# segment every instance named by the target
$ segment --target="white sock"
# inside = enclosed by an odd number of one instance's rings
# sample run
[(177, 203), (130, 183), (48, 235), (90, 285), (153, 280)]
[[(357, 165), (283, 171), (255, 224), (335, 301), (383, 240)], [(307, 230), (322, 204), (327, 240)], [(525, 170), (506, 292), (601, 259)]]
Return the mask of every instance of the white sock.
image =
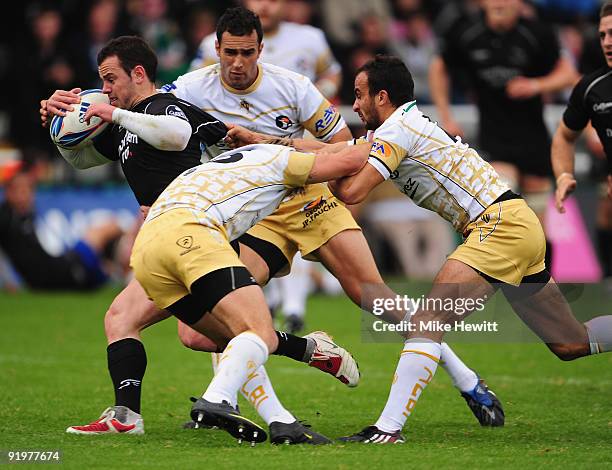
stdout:
[[(222, 353), (211, 353), (212, 366), (213, 370), (213, 373), (216, 377), (221, 357), (222, 357)], [(230, 401), (230, 405), (235, 408), (236, 408), (237, 404), (237, 394), (233, 397), (233, 401)]]
[(305, 315), (307, 298), (309, 293), (311, 280), (310, 275), (310, 262), (303, 260), (299, 254), (296, 254), (293, 261), (291, 271), (289, 275), (280, 278), (281, 284), (282, 310), (286, 317), (293, 315), (303, 318)]
[(600, 316), (585, 322), (590, 344), (591, 354), (594, 354), (612, 351), (612, 315), (605, 316)]
[(237, 393), (249, 374), (265, 363), (268, 357), (268, 348), (264, 341), (257, 335), (251, 332), (243, 332), (232, 339), (228, 344), (219, 361), (217, 372), (202, 397), (206, 400), (213, 403), (219, 403), (226, 401), (231, 404), (237, 401)]
[(414, 338), (406, 341), (398, 363), (387, 402), (384, 409), (375, 425), (379, 429), (386, 432), (394, 432), (402, 429), (407, 418), (412, 412), (421, 393), (433, 378), (440, 358), (441, 350), (440, 344), (421, 338)]
[(246, 380), (241, 388), (241, 393), (253, 406), (264, 421), (269, 425), (273, 422), (281, 422), (287, 424), (295, 422), (296, 418), (288, 411), (283, 406), (277, 397), (264, 367), (260, 366), (257, 370), (250, 372)]
[(474, 389), (478, 383), (478, 376), (474, 371), (467, 367), (448, 345), (445, 343), (441, 343), (441, 352), (439, 365), (446, 371), (451, 378), (454, 386), (462, 392), (468, 392)]

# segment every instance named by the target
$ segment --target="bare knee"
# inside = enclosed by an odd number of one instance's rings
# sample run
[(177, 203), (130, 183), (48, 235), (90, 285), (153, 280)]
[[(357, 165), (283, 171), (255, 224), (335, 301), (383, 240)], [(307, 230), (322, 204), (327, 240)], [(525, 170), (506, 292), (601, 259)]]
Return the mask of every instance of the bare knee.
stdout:
[(589, 354), (590, 352), (589, 346), (585, 344), (575, 344), (553, 343), (546, 344), (552, 352), (562, 361), (571, 361), (578, 358), (583, 357)]
[(226, 344), (219, 344), (211, 339), (196, 331), (187, 325), (179, 321), (178, 335), (181, 342), (184, 346), (195, 351), (214, 352), (221, 350), (223, 350)]

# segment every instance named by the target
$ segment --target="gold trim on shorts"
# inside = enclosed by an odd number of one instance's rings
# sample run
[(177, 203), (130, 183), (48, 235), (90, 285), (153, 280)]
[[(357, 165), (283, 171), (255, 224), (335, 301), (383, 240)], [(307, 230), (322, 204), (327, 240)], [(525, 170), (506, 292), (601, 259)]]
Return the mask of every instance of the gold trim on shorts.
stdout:
[(193, 282), (211, 272), (228, 267), (245, 267), (231, 246), (223, 229), (207, 227), (199, 223), (189, 209), (175, 209), (164, 213), (144, 224), (137, 237), (132, 252), (130, 263), (136, 278), (149, 296), (159, 308), (165, 309), (190, 293), (190, 287)]
[(512, 285), (518, 286), (524, 277), (541, 272), (545, 269), (544, 259), (546, 247), (543, 229), (535, 213), (529, 207), (523, 199), (515, 199), (493, 204), (486, 209), (479, 217), (468, 225), (464, 233), (465, 238), (463, 243), (448, 258), (458, 260), (491, 277)]

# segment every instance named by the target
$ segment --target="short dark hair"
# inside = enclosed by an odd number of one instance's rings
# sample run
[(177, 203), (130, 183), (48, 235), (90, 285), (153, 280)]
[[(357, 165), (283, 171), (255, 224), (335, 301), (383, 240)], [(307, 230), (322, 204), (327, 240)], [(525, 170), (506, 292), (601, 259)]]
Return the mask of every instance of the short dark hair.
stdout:
[(612, 1), (608, 1), (601, 7), (600, 14), (600, 19), (604, 18), (604, 17), (612, 15)]
[(358, 69), (356, 74), (363, 72), (368, 76), (369, 95), (372, 96), (383, 90), (387, 91), (392, 104), (398, 107), (407, 102), (414, 100), (414, 83), (410, 72), (400, 58), (394, 56), (378, 55), (375, 58), (369, 61)]
[(138, 64), (142, 66), (151, 82), (155, 82), (158, 62), (157, 57), (155, 53), (145, 40), (137, 36), (120, 36), (109, 41), (100, 51), (97, 56), (97, 62), (98, 66), (109, 57), (116, 56), (119, 60), (121, 66), (129, 76), (131, 72)]
[(252, 32), (256, 30), (258, 43), (261, 43), (263, 38), (263, 29), (258, 15), (251, 11), (243, 7), (234, 7), (226, 10), (217, 23), (216, 36), (219, 43), (221, 43), (222, 34), (228, 31), (231, 35), (238, 36), (249, 36)]

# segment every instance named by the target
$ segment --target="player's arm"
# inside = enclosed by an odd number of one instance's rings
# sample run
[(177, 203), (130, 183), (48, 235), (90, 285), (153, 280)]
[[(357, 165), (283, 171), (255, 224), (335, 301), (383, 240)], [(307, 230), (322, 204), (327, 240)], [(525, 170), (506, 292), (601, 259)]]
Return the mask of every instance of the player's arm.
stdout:
[(371, 145), (369, 144), (361, 144), (354, 146), (348, 147), (336, 153), (325, 153), (316, 155), (312, 168), (307, 179), (307, 183), (317, 183), (330, 181), (356, 174), (363, 168), (366, 163)]
[(463, 130), (460, 125), (456, 122), (451, 112), (450, 99), (450, 88), (451, 84), (450, 77), (445, 62), (441, 56), (435, 56), (432, 60), (430, 65), (428, 78), (430, 90), (430, 94), (432, 101), (435, 106), (439, 116), (441, 126), (451, 135), (464, 136)]
[(336, 152), (341, 150), (353, 142), (352, 138), (348, 141), (339, 141), (332, 144), (328, 144), (317, 140), (296, 138), (275, 136), (256, 132), (239, 125), (227, 124), (228, 129), (229, 129), (225, 138), (225, 143), (232, 148), (236, 148), (247, 145), (254, 144), (271, 144), (292, 147), (301, 152), (314, 152), (324, 150), (328, 152)]
[(110, 125), (102, 133), (93, 139), (88, 146), (78, 149), (67, 149), (56, 146), (61, 156), (75, 169), (87, 169), (93, 167), (100, 166), (118, 160), (117, 150), (113, 143)]
[(576, 181), (574, 175), (574, 167), (575, 143), (582, 131), (575, 131), (569, 128), (562, 120), (559, 125), (553, 138), (551, 150), (551, 158), (554, 175), (556, 179), (556, 188), (555, 197), (557, 210), (561, 213), (565, 212), (563, 201), (576, 189)]
[(95, 115), (107, 122), (111, 122), (119, 125), (133, 133), (158, 150), (171, 151), (181, 151), (186, 148), (192, 134), (192, 128), (188, 121), (175, 116), (167, 115), (152, 115), (124, 110), (105, 103), (96, 103), (89, 107), (84, 117), (87, 122)]
[(557, 92), (572, 86), (578, 81), (579, 75), (573, 64), (566, 57), (560, 57), (551, 72), (545, 75), (531, 78), (520, 76), (509, 80), (506, 89), (508, 96), (515, 99), (526, 99), (538, 95)]

